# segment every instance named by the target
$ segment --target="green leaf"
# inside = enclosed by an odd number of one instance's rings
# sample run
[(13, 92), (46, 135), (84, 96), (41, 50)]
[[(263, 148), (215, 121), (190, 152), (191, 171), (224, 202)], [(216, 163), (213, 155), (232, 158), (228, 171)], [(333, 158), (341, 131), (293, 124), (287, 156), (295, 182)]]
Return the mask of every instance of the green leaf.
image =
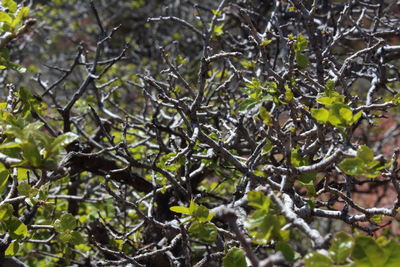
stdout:
[(277, 251), (280, 251), (286, 260), (290, 261), (294, 261), (295, 257), (295, 251), (289, 246), (287, 242), (285, 242), (281, 241), (277, 243), (275, 247)]
[(213, 34), (216, 36), (220, 36), (224, 33), (223, 29), (225, 24), (224, 23), (220, 25), (215, 25), (213, 30)]
[(18, 181), (22, 181), (27, 179), (28, 177), (28, 171), (29, 173), (28, 169), (22, 168), (18, 168)]
[(209, 221), (211, 220), (214, 214), (209, 212), (209, 209), (204, 206), (200, 205), (196, 205), (192, 210), (190, 214), (192, 216), (197, 220), (200, 222), (204, 222)]
[(384, 216), (382, 215), (375, 215), (371, 217), (371, 221), (373, 221), (377, 223), (381, 223), (383, 220)]
[(267, 125), (271, 126), (272, 124), (272, 117), (270, 113), (262, 106), (261, 106), (259, 110), (259, 112), (260, 116), (263, 121), (264, 124)]
[(317, 252), (311, 252), (304, 257), (304, 262), (306, 267), (333, 267), (333, 261), (328, 257), (324, 255)]
[(248, 111), (255, 107), (258, 103), (259, 102), (255, 99), (251, 98), (249, 98), (245, 99), (240, 105), (239, 103), (239, 111)]
[(17, 9), (17, 3), (15, 1), (11, 0), (2, 0), (2, 3), (3, 7), (7, 8), (11, 13), (15, 13), (15, 12)]
[(363, 112), (361, 111), (357, 112), (357, 113), (353, 115), (352, 123), (354, 123), (358, 121), (361, 117)]
[(75, 217), (71, 214), (70, 213), (66, 213), (61, 216), (60, 219), (57, 219), (54, 224), (54, 227), (57, 232), (64, 232), (68, 230), (72, 230), (76, 228), (76, 221)]
[(19, 193), (20, 194), (24, 196), (29, 196), (30, 190), (31, 190), (31, 186), (27, 183), (23, 182), (24, 183), (20, 183), (17, 188)]
[(19, 243), (15, 240), (13, 240), (10, 244), (5, 251), (5, 255), (6, 257), (10, 257), (15, 256), (19, 249)]
[(396, 105), (400, 104), (400, 93), (396, 93), (398, 94), (394, 95), (392, 101), (394, 105)]
[(304, 54), (300, 53), (296, 53), (296, 62), (299, 67), (303, 68), (307, 67), (308, 63), (308, 59)]
[(264, 40), (260, 43), (260, 47), (263, 47), (268, 45), (273, 42), (271, 41), (273, 40), (271, 40), (265, 39), (267, 40)]
[(30, 10), (26, 7), (22, 7), (18, 12), (13, 21), (11, 25), (12, 28), (14, 28), (24, 20), (28, 15)]
[(7, 142), (0, 145), (0, 147), (1, 151), (2, 149), (17, 148), (21, 148), (22, 146), (23, 145), (28, 143), (26, 142)]
[(326, 123), (328, 121), (329, 115), (329, 111), (323, 108), (316, 109), (312, 108), (314, 109), (311, 109), (311, 113), (314, 118), (319, 122)]
[(12, 216), (14, 210), (12, 205), (8, 203), (5, 203), (0, 206), (0, 221), (8, 221)]
[(230, 249), (223, 259), (223, 267), (247, 267), (245, 252), (241, 249), (237, 248), (234, 248)]
[(60, 240), (64, 243), (66, 243), (70, 242), (70, 241), (72, 237), (71, 233), (68, 231), (64, 232), (61, 232), (59, 235)]
[(382, 247), (387, 258), (384, 264), (385, 267), (395, 267), (399, 266), (400, 258), (400, 244), (397, 242), (393, 240), (392, 240)]
[(361, 145), (357, 152), (358, 159), (359, 158), (365, 162), (365, 163), (369, 163), (369, 162), (373, 161), (374, 155), (373, 151), (367, 146), (365, 145)]
[(352, 255), (353, 260), (354, 260), (357, 266), (385, 267), (384, 262), (385, 264), (386, 258), (384, 252), (372, 238), (367, 236), (359, 236), (355, 238), (355, 243)]
[(217, 16), (221, 15), (222, 13), (222, 11), (220, 11), (212, 9), (213, 10), (211, 10), (214, 15)]
[(361, 159), (357, 158), (346, 158), (339, 164), (339, 168), (344, 172), (349, 175), (353, 175), (362, 174), (364, 169), (364, 163)]
[[(8, 179), (9, 175), (9, 171), (5, 170), (1, 171), (0, 172), (0, 194), (2, 194), (6, 186)], [(1, 221), (1, 216), (0, 219)]]
[(12, 216), (10, 220), (6, 223), (8, 224), (7, 226), (9, 230), (10, 234), (12, 238), (20, 238), (28, 236), (28, 230), (26, 225), (16, 217)]
[(271, 152), (273, 148), (273, 145), (271, 141), (267, 140), (265, 146), (264, 144), (263, 150), (262, 148), (263, 153), (267, 154)]
[(308, 40), (303, 36), (305, 35), (299, 34), (297, 37), (296, 46), (295, 51), (298, 52), (305, 50), (308, 46)]
[(49, 184), (47, 184), (43, 186), (42, 187), (39, 191), (39, 195), (38, 198), (39, 200), (43, 200), (43, 201), (47, 200), (49, 192), (48, 193), (49, 188)]
[(260, 209), (258, 209), (253, 212), (251, 216), (249, 216), (245, 222), (245, 226), (250, 232), (250, 236), (253, 236), (252, 242), (259, 244), (265, 244), (273, 240), (279, 241), (283, 240), (284, 241), (288, 239), (288, 231), (283, 231), (281, 229), (285, 223), (285, 218), (282, 216), (278, 216)]
[(5, 12), (4, 11), (0, 11), (0, 22), (4, 22), (10, 25), (11, 24), (13, 20), (12, 17)]
[(299, 181), (300, 181), (305, 184), (307, 184), (311, 183), (313, 186), (313, 181), (315, 181), (317, 173), (318, 172), (305, 172), (307, 173), (303, 173), (299, 175)]
[(56, 138), (54, 140), (51, 144), (50, 146), (51, 148), (49, 152), (49, 153), (53, 153), (71, 143), (79, 138), (79, 136), (71, 132), (67, 132), (67, 133), (60, 135)]
[(329, 91), (330, 91), (334, 90), (335, 84), (336, 83), (332, 80), (328, 80), (325, 84), (325, 89)]
[(24, 159), (28, 161), (33, 167), (39, 167), (41, 166), (42, 158), (38, 149), (38, 147), (33, 141), (26, 143), (22, 143), (21, 146), (23, 154)]
[(181, 206), (173, 206), (169, 208), (171, 209), (170, 210), (176, 213), (186, 214), (189, 215), (190, 213), (189, 208)]
[(285, 86), (286, 90), (285, 91), (285, 100), (289, 102), (293, 100), (294, 96), (293, 92), (292, 91), (288, 86)]
[(18, 64), (11, 62), (7, 62), (7, 67), (11, 69), (20, 73), (24, 73), (26, 72), (26, 68)]
[(217, 237), (218, 234), (216, 226), (213, 223), (207, 222), (204, 223), (195, 221), (191, 226), (190, 226), (188, 230), (191, 237), (199, 239), (205, 242), (211, 243), (215, 241)]
[(352, 111), (348, 108), (344, 107), (342, 108), (340, 108), (339, 111), (340, 114), (345, 121), (351, 121), (353, 117)]
[(72, 231), (71, 234), (71, 238), (70, 242), (74, 245), (77, 245), (85, 243), (85, 241), (81, 234), (80, 233), (76, 231)]
[(352, 237), (348, 234), (343, 232), (338, 232), (340, 233), (336, 233), (332, 240), (332, 242), (329, 251), (330, 254), (335, 263), (340, 264), (344, 263), (349, 256), (351, 255), (354, 245), (354, 241)]
[(324, 96), (322, 97), (317, 98), (317, 102), (324, 105), (325, 106), (329, 108), (332, 105), (333, 101), (334, 103), (336, 99), (337, 98), (333, 97)]
[(266, 197), (262, 192), (256, 191), (250, 191), (247, 196), (248, 200), (248, 204), (249, 206), (263, 210), (267, 212), (269, 211), (269, 207), (271, 202), (270, 198)]
[(299, 148), (296, 148), (292, 150), (291, 157), (291, 162), (293, 165), (297, 167), (307, 165), (308, 163), (308, 162), (307, 158), (300, 155), (299, 152)]

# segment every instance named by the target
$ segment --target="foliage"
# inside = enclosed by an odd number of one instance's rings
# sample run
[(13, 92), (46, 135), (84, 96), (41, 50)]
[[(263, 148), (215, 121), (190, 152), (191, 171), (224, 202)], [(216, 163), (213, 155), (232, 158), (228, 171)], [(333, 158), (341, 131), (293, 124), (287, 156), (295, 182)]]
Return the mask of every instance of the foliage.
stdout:
[(302, 266), (398, 266), (400, 251), (398, 229), (386, 227), (398, 217), (400, 192), (398, 160), (400, 84), (399, 66), (400, 60), (398, 4), (390, 1), (245, 1), (145, 1), (141, 0), (80, 1), (76, 0), (26, 1), (2, 0), (0, 8), (0, 145), (0, 266), (10, 263), (32, 266)]

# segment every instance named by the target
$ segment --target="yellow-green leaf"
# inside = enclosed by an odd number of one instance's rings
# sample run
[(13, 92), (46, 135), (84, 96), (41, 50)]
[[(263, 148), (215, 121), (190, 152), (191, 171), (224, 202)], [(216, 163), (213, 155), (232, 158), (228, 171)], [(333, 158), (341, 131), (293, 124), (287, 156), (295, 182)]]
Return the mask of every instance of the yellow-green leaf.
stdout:
[(267, 39), (263, 41), (260, 43), (261, 48), (262, 47), (263, 47), (268, 45), (273, 42), (271, 41), (273, 40), (269, 40)]

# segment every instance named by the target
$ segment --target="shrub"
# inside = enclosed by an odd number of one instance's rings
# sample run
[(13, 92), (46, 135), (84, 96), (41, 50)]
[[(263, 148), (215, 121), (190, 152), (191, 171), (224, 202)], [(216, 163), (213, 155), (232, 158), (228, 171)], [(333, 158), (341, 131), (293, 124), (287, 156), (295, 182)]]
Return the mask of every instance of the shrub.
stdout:
[(398, 266), (400, 247), (397, 230), (387, 226), (396, 220), (399, 205), (398, 130), (399, 78), (399, 8), (396, 3), (381, 1), (208, 1), (38, 1), (27, 7), (10, 0), (3, 0), (0, 18), (2, 34), (0, 38), (2, 81), (4, 97), (1, 103), (0, 183), (1, 261), (24, 262), (31, 266), (209, 266)]

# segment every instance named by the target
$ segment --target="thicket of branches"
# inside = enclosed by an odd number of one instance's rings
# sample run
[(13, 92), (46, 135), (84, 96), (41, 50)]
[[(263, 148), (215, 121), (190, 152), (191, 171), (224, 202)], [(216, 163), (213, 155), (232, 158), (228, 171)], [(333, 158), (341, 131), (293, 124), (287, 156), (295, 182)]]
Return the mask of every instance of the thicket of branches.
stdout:
[(188, 0), (136, 1), (23, 1), (3, 0), (0, 13), (0, 59), (2, 94), (0, 117), (1, 132), (0, 139), (0, 261), (4, 264), (40, 266), (395, 266), (400, 260), (400, 245), (394, 224), (400, 207), (399, 160), (399, 103), (400, 13), (397, 1), (352, 0), (276, 1), (194, 1)]

